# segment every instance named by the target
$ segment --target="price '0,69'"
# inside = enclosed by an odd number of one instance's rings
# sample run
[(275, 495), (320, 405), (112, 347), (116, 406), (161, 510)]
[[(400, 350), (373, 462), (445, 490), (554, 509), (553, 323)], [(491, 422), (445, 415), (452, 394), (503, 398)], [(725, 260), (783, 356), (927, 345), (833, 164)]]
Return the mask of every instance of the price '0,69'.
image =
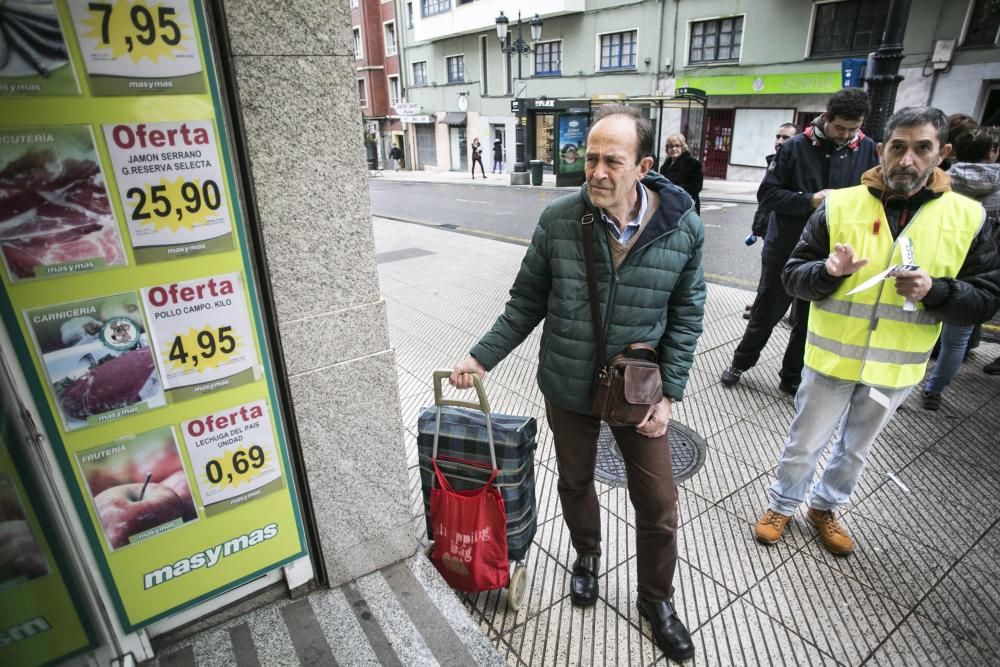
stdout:
[[(152, 46), (158, 39), (168, 46), (178, 46), (182, 37), (180, 27), (173, 19), (176, 15), (176, 9), (162, 6), (156, 7), (155, 17), (151, 10), (141, 3), (132, 5), (129, 10), (129, 18), (132, 28), (136, 31), (134, 39), (144, 46)], [(111, 21), (115, 7), (110, 3), (91, 2), (87, 5), (90, 10), (101, 14), (101, 44), (111, 45)], [(130, 53), (134, 47), (133, 38), (130, 34), (122, 36), (127, 49)]]
[(235, 337), (231, 334), (232, 326), (222, 326), (215, 332), (209, 329), (198, 332), (195, 338), (198, 350), (189, 352), (185, 348), (183, 336), (179, 335), (175, 337), (170, 347), (168, 358), (171, 361), (175, 361), (182, 365), (187, 365), (190, 359), (192, 366), (197, 367), (199, 357), (210, 361), (217, 354), (230, 355), (236, 348), (237, 343)]
[(132, 220), (147, 220), (153, 217), (164, 218), (170, 216), (172, 211), (180, 221), (185, 212), (192, 215), (200, 211), (203, 205), (213, 211), (219, 209), (221, 205), (221, 197), (219, 187), (214, 181), (209, 179), (204, 181), (200, 188), (194, 182), (184, 182), (180, 187), (180, 197), (184, 200), (184, 205), (175, 205), (167, 195), (167, 187), (163, 185), (154, 185), (149, 188), (148, 201), (146, 191), (139, 187), (130, 188), (127, 192), (128, 199), (138, 199), (131, 215)]
[(253, 445), (246, 451), (240, 449), (232, 453), (230, 460), (226, 462), (231, 466), (231, 471), (224, 471), (222, 462), (217, 459), (209, 460), (205, 467), (206, 476), (211, 483), (217, 485), (222, 483), (224, 476), (229, 484), (234, 481), (234, 475), (242, 476), (252, 469), (259, 469), (265, 465), (265, 452), (259, 445)]

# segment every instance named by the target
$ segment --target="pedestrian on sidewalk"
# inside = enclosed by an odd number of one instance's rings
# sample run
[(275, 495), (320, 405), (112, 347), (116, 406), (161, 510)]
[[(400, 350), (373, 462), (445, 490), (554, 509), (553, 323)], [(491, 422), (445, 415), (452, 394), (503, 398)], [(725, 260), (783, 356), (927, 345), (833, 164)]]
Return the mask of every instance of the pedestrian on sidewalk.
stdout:
[[(764, 206), (759, 204), (755, 212), (751, 228), (751, 234), (747, 241), (747, 245), (752, 245), (760, 237), (766, 237), (773, 217), (770, 211)], [(777, 153), (788, 139), (801, 133), (801, 129), (793, 123), (787, 122), (782, 124), (776, 129), (774, 146), (775, 152), (765, 157), (767, 167), (766, 172), (770, 172)], [(766, 264), (762, 260), (762, 270), (757, 290), (758, 294), (763, 290)], [(752, 304), (746, 306), (743, 318), (749, 320)], [(765, 244), (762, 250), (762, 258), (771, 252), (770, 248)], [(772, 234), (777, 236), (777, 226), (775, 222), (775, 228)]]
[(807, 517), (818, 530), (823, 546), (834, 554), (847, 555), (854, 551), (854, 541), (837, 519), (835, 511), (847, 503), (861, 475), (871, 445), (915, 385), (921, 381), (942, 322), (966, 326), (986, 319), (1000, 306), (1000, 257), (987, 229), (983, 228), (984, 212), (980, 204), (950, 191), (948, 174), (937, 167), (949, 153), (946, 118), (940, 110), (925, 106), (898, 110), (887, 122), (885, 143), (877, 145), (880, 165), (864, 173), (860, 186), (829, 192), (824, 205), (814, 211), (783, 273), (785, 287), (799, 298), (812, 300), (802, 384), (795, 399), (795, 412), (769, 493), (769, 507), (755, 527), (756, 539), (770, 545), (779, 540), (796, 509), (806, 498), (819, 459), (836, 428), (838, 432), (820, 480), (812, 489)]
[(491, 173), (503, 174), (503, 147), (500, 139), (495, 139), (493, 145), (493, 166)]
[(392, 148), (391, 148), (389, 157), (393, 162), (393, 171), (398, 173), (399, 169), (400, 163), (403, 158), (403, 154), (401, 148), (397, 144), (393, 144)]
[[(744, 373), (756, 364), (775, 327), (781, 320), (793, 300), (781, 284), (781, 271), (797, 242), (811, 212), (820, 207), (831, 189), (857, 185), (863, 172), (877, 163), (874, 142), (863, 134), (860, 127), (869, 109), (867, 94), (859, 88), (845, 88), (833, 95), (828, 102), (826, 112), (816, 118), (804, 132), (786, 141), (776, 155), (758, 190), (758, 203), (774, 213), (765, 239), (760, 284), (745, 332), (734, 353), (731, 364), (720, 376), (724, 386), (734, 386)], [(798, 306), (779, 374), (779, 390), (794, 396), (801, 380), (809, 304), (802, 302)]]
[(478, 138), (474, 138), (471, 148), (472, 158), (472, 164), (471, 169), (473, 181), (474, 179), (475, 167), (477, 163), (480, 167), (481, 173), (484, 180), (486, 178), (482, 159), (482, 150), (480, 142)]
[(674, 184), (684, 189), (693, 199), (696, 213), (700, 214), (700, 193), (703, 188), (703, 173), (701, 163), (690, 154), (686, 140), (682, 134), (676, 133), (669, 135), (666, 139), (665, 145), (667, 157), (660, 168), (660, 173)]
[(695, 651), (689, 634), (671, 603), (677, 555), (677, 501), (667, 431), (673, 401), (681, 401), (702, 325), (706, 289), (701, 264), (704, 234), (690, 196), (652, 170), (653, 126), (632, 106), (604, 104), (596, 114), (585, 147), (585, 187), (550, 204), (541, 215), (501, 316), (451, 373), (451, 384), (462, 389), (472, 385), (469, 373), (484, 375), (518, 347), (544, 318), (537, 377), (553, 437), (559, 475), (558, 487), (563, 513), (577, 557), (571, 568), (570, 595), (573, 605), (591, 607), (598, 600), (601, 547), (601, 520), (594, 480), (600, 419), (592, 410), (597, 355), (583, 254), (584, 224), (595, 224), (593, 241), (598, 288), (604, 312), (607, 359), (634, 343), (643, 342), (657, 348), (663, 397), (636, 427), (612, 427), (625, 462), (630, 499), (635, 510), (639, 614), (650, 622), (656, 643), (673, 660), (689, 659)]
[[(992, 143), (991, 133), (983, 128), (966, 131), (956, 138), (954, 148), (956, 159), (948, 170), (952, 191), (980, 202), (986, 211), (986, 227), (995, 240), (997, 228), (1000, 224), (1000, 165), (989, 162)], [(940, 351), (935, 365), (924, 386), (923, 393), (923, 408), (936, 411), (941, 407), (943, 393), (953, 380), (964, 359), (976, 325), (958, 325), (945, 322), (943, 326), (940, 339)]]

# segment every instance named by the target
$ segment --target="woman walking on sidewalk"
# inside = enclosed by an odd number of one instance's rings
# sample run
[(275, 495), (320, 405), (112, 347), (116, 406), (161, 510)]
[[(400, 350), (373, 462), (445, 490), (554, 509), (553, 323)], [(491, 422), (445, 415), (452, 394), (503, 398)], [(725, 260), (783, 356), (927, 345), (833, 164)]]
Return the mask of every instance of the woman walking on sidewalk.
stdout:
[(493, 166), (491, 173), (503, 174), (503, 149), (501, 139), (495, 139), (493, 146)]
[(472, 153), (472, 165), (471, 169), (473, 181), (474, 180), (475, 168), (477, 162), (480, 167), (481, 173), (484, 180), (486, 178), (482, 158), (482, 150), (480, 142), (478, 138), (474, 138), (471, 149)]

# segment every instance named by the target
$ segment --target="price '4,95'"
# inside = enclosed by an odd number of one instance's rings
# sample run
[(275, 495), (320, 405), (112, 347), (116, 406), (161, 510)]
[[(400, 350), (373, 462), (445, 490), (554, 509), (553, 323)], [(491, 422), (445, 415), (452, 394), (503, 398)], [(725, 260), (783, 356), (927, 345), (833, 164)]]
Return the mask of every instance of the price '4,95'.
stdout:
[(237, 340), (232, 334), (232, 326), (223, 326), (215, 330), (207, 328), (189, 335), (177, 335), (171, 344), (168, 355), (168, 359), (181, 367), (189, 366), (193, 368), (198, 368), (200, 363), (205, 367), (216, 367), (237, 349)]

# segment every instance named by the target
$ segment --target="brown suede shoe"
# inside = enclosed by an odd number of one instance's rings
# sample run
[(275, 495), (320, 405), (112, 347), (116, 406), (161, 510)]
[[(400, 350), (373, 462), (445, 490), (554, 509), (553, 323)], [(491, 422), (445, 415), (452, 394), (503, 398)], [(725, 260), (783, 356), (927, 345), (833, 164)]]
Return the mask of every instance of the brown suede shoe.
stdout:
[(854, 541), (832, 511), (824, 511), (810, 508), (807, 513), (808, 520), (818, 529), (821, 540), (825, 548), (835, 555), (847, 555), (852, 553), (854, 549)]
[(780, 540), (791, 517), (783, 515), (768, 509), (757, 523), (755, 529), (755, 536), (758, 541), (769, 545), (774, 544)]

